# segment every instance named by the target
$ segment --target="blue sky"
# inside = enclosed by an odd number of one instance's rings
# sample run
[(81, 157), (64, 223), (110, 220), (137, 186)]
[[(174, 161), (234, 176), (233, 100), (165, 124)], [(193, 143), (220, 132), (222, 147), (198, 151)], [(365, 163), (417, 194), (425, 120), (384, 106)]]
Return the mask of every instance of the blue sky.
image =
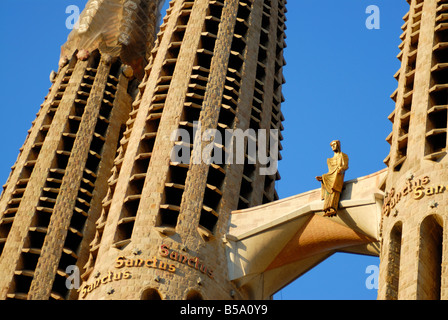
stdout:
[[(385, 140), (391, 129), (391, 123), (386, 119), (395, 107), (389, 96), (398, 86), (393, 76), (400, 66), (398, 59), (402, 19), (409, 7), (405, 0), (323, 0), (317, 1), (289, 0), (287, 18), (287, 47), (285, 53), (286, 65), (284, 73), (287, 82), (283, 90), (286, 101), (282, 107), (285, 118), (282, 160), (279, 165), (281, 180), (276, 183), (280, 199), (320, 187), (314, 177), (326, 172), (326, 159), (332, 155), (328, 143), (336, 138), (342, 141), (342, 150), (350, 156), (350, 167), (346, 174), (347, 180), (373, 173), (384, 168), (383, 160), (389, 152), (389, 147)], [(82, 10), (87, 0), (2, 0), (2, 9), (0, 13), (0, 28), (2, 72), (0, 79), (1, 112), (0, 117), (0, 132), (4, 137), (0, 142), (2, 153), (0, 160), (0, 180), (2, 184), (6, 181), (33, 120), (50, 86), (49, 75), (52, 70), (56, 70), (61, 46), (65, 41), (70, 30), (66, 29), (67, 5), (78, 5)], [(275, 299), (376, 299), (377, 291), (366, 289), (366, 268), (370, 265), (379, 265), (379, 258), (337, 253), (275, 295)], [(369, 30), (365, 24), (367, 18), (366, 9), (369, 5), (376, 5), (380, 10), (380, 29)]]

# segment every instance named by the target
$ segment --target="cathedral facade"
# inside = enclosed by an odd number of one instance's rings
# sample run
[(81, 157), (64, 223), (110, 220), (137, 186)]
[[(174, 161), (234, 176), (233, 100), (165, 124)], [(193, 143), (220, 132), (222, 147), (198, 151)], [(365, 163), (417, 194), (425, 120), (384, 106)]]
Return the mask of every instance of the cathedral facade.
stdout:
[[(445, 227), (447, 219), (448, 170), (446, 160), (448, 93), (447, 75), (448, 65), (448, 0), (408, 0), (411, 9), (404, 17), (397, 90), (392, 95), (397, 108), (388, 116), (394, 127), (387, 139), (391, 146), (385, 169), (350, 181), (339, 181), (332, 213), (325, 209), (320, 188), (285, 199), (278, 199), (274, 182), (280, 178), (277, 168), (281, 148), (283, 116), (281, 112), (286, 20), (286, 0), (171, 0), (163, 21), (159, 21), (163, 0), (89, 0), (80, 18), (79, 27), (72, 32), (62, 48), (58, 71), (51, 74), (52, 85), (13, 167), (0, 199), (0, 299), (57, 300), (73, 299), (88, 300), (106, 299), (135, 300), (269, 299), (276, 292), (336, 252), (348, 252), (381, 257), (378, 299), (447, 299)], [(341, 173), (349, 167), (345, 155), (343, 168), (336, 161), (332, 166)], [(73, 286), (73, 270), (79, 275), (80, 287)]]

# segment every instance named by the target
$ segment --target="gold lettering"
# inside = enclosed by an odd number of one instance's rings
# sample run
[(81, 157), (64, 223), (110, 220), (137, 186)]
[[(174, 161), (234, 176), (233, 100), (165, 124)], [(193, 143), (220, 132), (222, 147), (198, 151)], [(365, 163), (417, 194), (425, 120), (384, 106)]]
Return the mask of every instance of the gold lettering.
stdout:
[(84, 286), (81, 291), (81, 295), (83, 299), (87, 294), (86, 286)]
[(121, 280), (122, 274), (121, 272), (117, 273), (114, 273), (113, 277), (114, 278), (112, 279), (116, 281)]
[(425, 176), (422, 180), (422, 185), (427, 185), (430, 181), (430, 180), (428, 176)]
[(160, 248), (160, 255), (164, 257), (167, 257), (169, 254), (169, 247), (167, 245), (163, 244)]
[(108, 274), (100, 278), (98, 278), (88, 285), (87, 284), (82, 287), (81, 292), (81, 297), (84, 298), (90, 293), (94, 290), (98, 288), (101, 284), (105, 284), (112, 281), (116, 281), (124, 279), (128, 279), (131, 278), (131, 272), (129, 271), (119, 272), (115, 272), (109, 271)]
[(388, 205), (386, 205), (383, 210), (383, 214), (387, 216), (389, 216), (390, 210), (390, 206)]
[(435, 188), (433, 187), (429, 187), (425, 189), (425, 194), (429, 196), (434, 194), (435, 190)]
[(149, 268), (151, 268), (153, 263), (153, 260), (151, 259), (147, 259), (145, 262), (145, 266)]
[(126, 267), (133, 267), (134, 265), (134, 260), (128, 259), (125, 263)]
[(423, 187), (420, 186), (418, 187), (414, 190), (414, 199), (418, 200), (422, 198), (424, 196)]
[[(170, 264), (163, 259), (159, 259), (155, 256), (150, 259), (145, 259), (139, 258), (133, 259), (129, 259), (124, 256), (118, 256), (115, 261), (115, 268), (132, 267), (141, 267), (156, 268), (174, 273), (177, 269), (174, 264)], [(169, 258), (170, 259), (186, 265), (208, 275), (209, 277), (213, 278), (213, 271), (209, 270), (206, 265), (203, 264), (198, 257), (192, 257), (188, 255), (183, 255), (178, 251), (170, 249), (169, 245), (163, 243), (159, 248), (159, 252), (160, 256)], [(115, 272), (109, 271), (108, 275), (98, 279), (92, 285), (96, 287), (102, 284), (123, 279), (127, 279), (131, 277), (131, 271)], [(386, 211), (389, 215), (390, 207), (386, 205), (383, 205), (383, 212)], [(400, 199), (402, 195), (399, 193), (396, 198), (396, 199)], [(90, 288), (86, 288), (88, 294)], [(396, 200), (392, 199), (395, 203)]]
[(177, 261), (178, 257), (178, 252), (174, 251), (172, 251), (170, 255), (170, 259)]
[(403, 190), (402, 192), (404, 197), (405, 196), (408, 194), (409, 190), (408, 186), (406, 186)]
[(419, 179), (417, 180), (412, 182), (414, 186), (414, 187), (418, 187), (422, 185), (421, 182), (421, 180)]
[(156, 268), (157, 268), (157, 263), (158, 261), (156, 257), (153, 257), (153, 265), (152, 263), (151, 267)]
[(395, 189), (393, 188), (392, 188), (389, 193), (389, 196), (392, 197), (393, 197), (395, 193)]
[(199, 259), (197, 256), (195, 259), (195, 269), (197, 269), (198, 271), (199, 267)]
[(188, 257), (183, 255), (179, 255), (179, 257), (178, 261), (184, 264), (188, 261)]
[(122, 256), (118, 256), (120, 257), (117, 257), (115, 264), (115, 268), (117, 268), (118, 269), (123, 267), (124, 265), (124, 261), (126, 258)]
[(108, 281), (108, 276), (107, 275), (105, 276), (101, 279), (101, 283), (104, 284), (108, 282), (107, 279)]

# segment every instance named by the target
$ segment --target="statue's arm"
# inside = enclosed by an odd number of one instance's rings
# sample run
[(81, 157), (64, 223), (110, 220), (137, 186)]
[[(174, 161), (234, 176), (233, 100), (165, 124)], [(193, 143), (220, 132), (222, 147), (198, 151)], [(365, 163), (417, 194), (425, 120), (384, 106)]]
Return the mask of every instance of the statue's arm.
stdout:
[(348, 168), (348, 160), (349, 160), (347, 155), (343, 154), (342, 158), (341, 161), (342, 159), (341, 168), (340, 166), (339, 172), (342, 172), (347, 170)]

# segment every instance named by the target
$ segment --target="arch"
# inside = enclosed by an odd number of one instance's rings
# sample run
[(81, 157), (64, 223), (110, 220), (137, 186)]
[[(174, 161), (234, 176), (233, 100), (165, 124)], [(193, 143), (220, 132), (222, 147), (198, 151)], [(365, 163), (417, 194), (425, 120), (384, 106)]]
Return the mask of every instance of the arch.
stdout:
[(190, 290), (187, 294), (185, 300), (204, 300), (203, 297), (200, 292), (199, 292), (195, 290)]
[(141, 300), (162, 300), (162, 298), (160, 294), (157, 289), (151, 288), (149, 288), (144, 290), (141, 296)]
[(389, 247), (387, 261), (388, 261), (387, 268), (387, 279), (386, 300), (397, 300), (398, 298), (399, 283), (400, 263), (401, 256), (402, 236), (402, 222), (398, 221), (392, 228), (390, 232), (389, 239)]
[(436, 300), (440, 299), (441, 283), (441, 278), (442, 266), (441, 268), (442, 258), (443, 228), (443, 219), (438, 215), (434, 214), (426, 217), (422, 222), (420, 226), (420, 239), (418, 259), (418, 266), (417, 289), (416, 298), (419, 300)]

